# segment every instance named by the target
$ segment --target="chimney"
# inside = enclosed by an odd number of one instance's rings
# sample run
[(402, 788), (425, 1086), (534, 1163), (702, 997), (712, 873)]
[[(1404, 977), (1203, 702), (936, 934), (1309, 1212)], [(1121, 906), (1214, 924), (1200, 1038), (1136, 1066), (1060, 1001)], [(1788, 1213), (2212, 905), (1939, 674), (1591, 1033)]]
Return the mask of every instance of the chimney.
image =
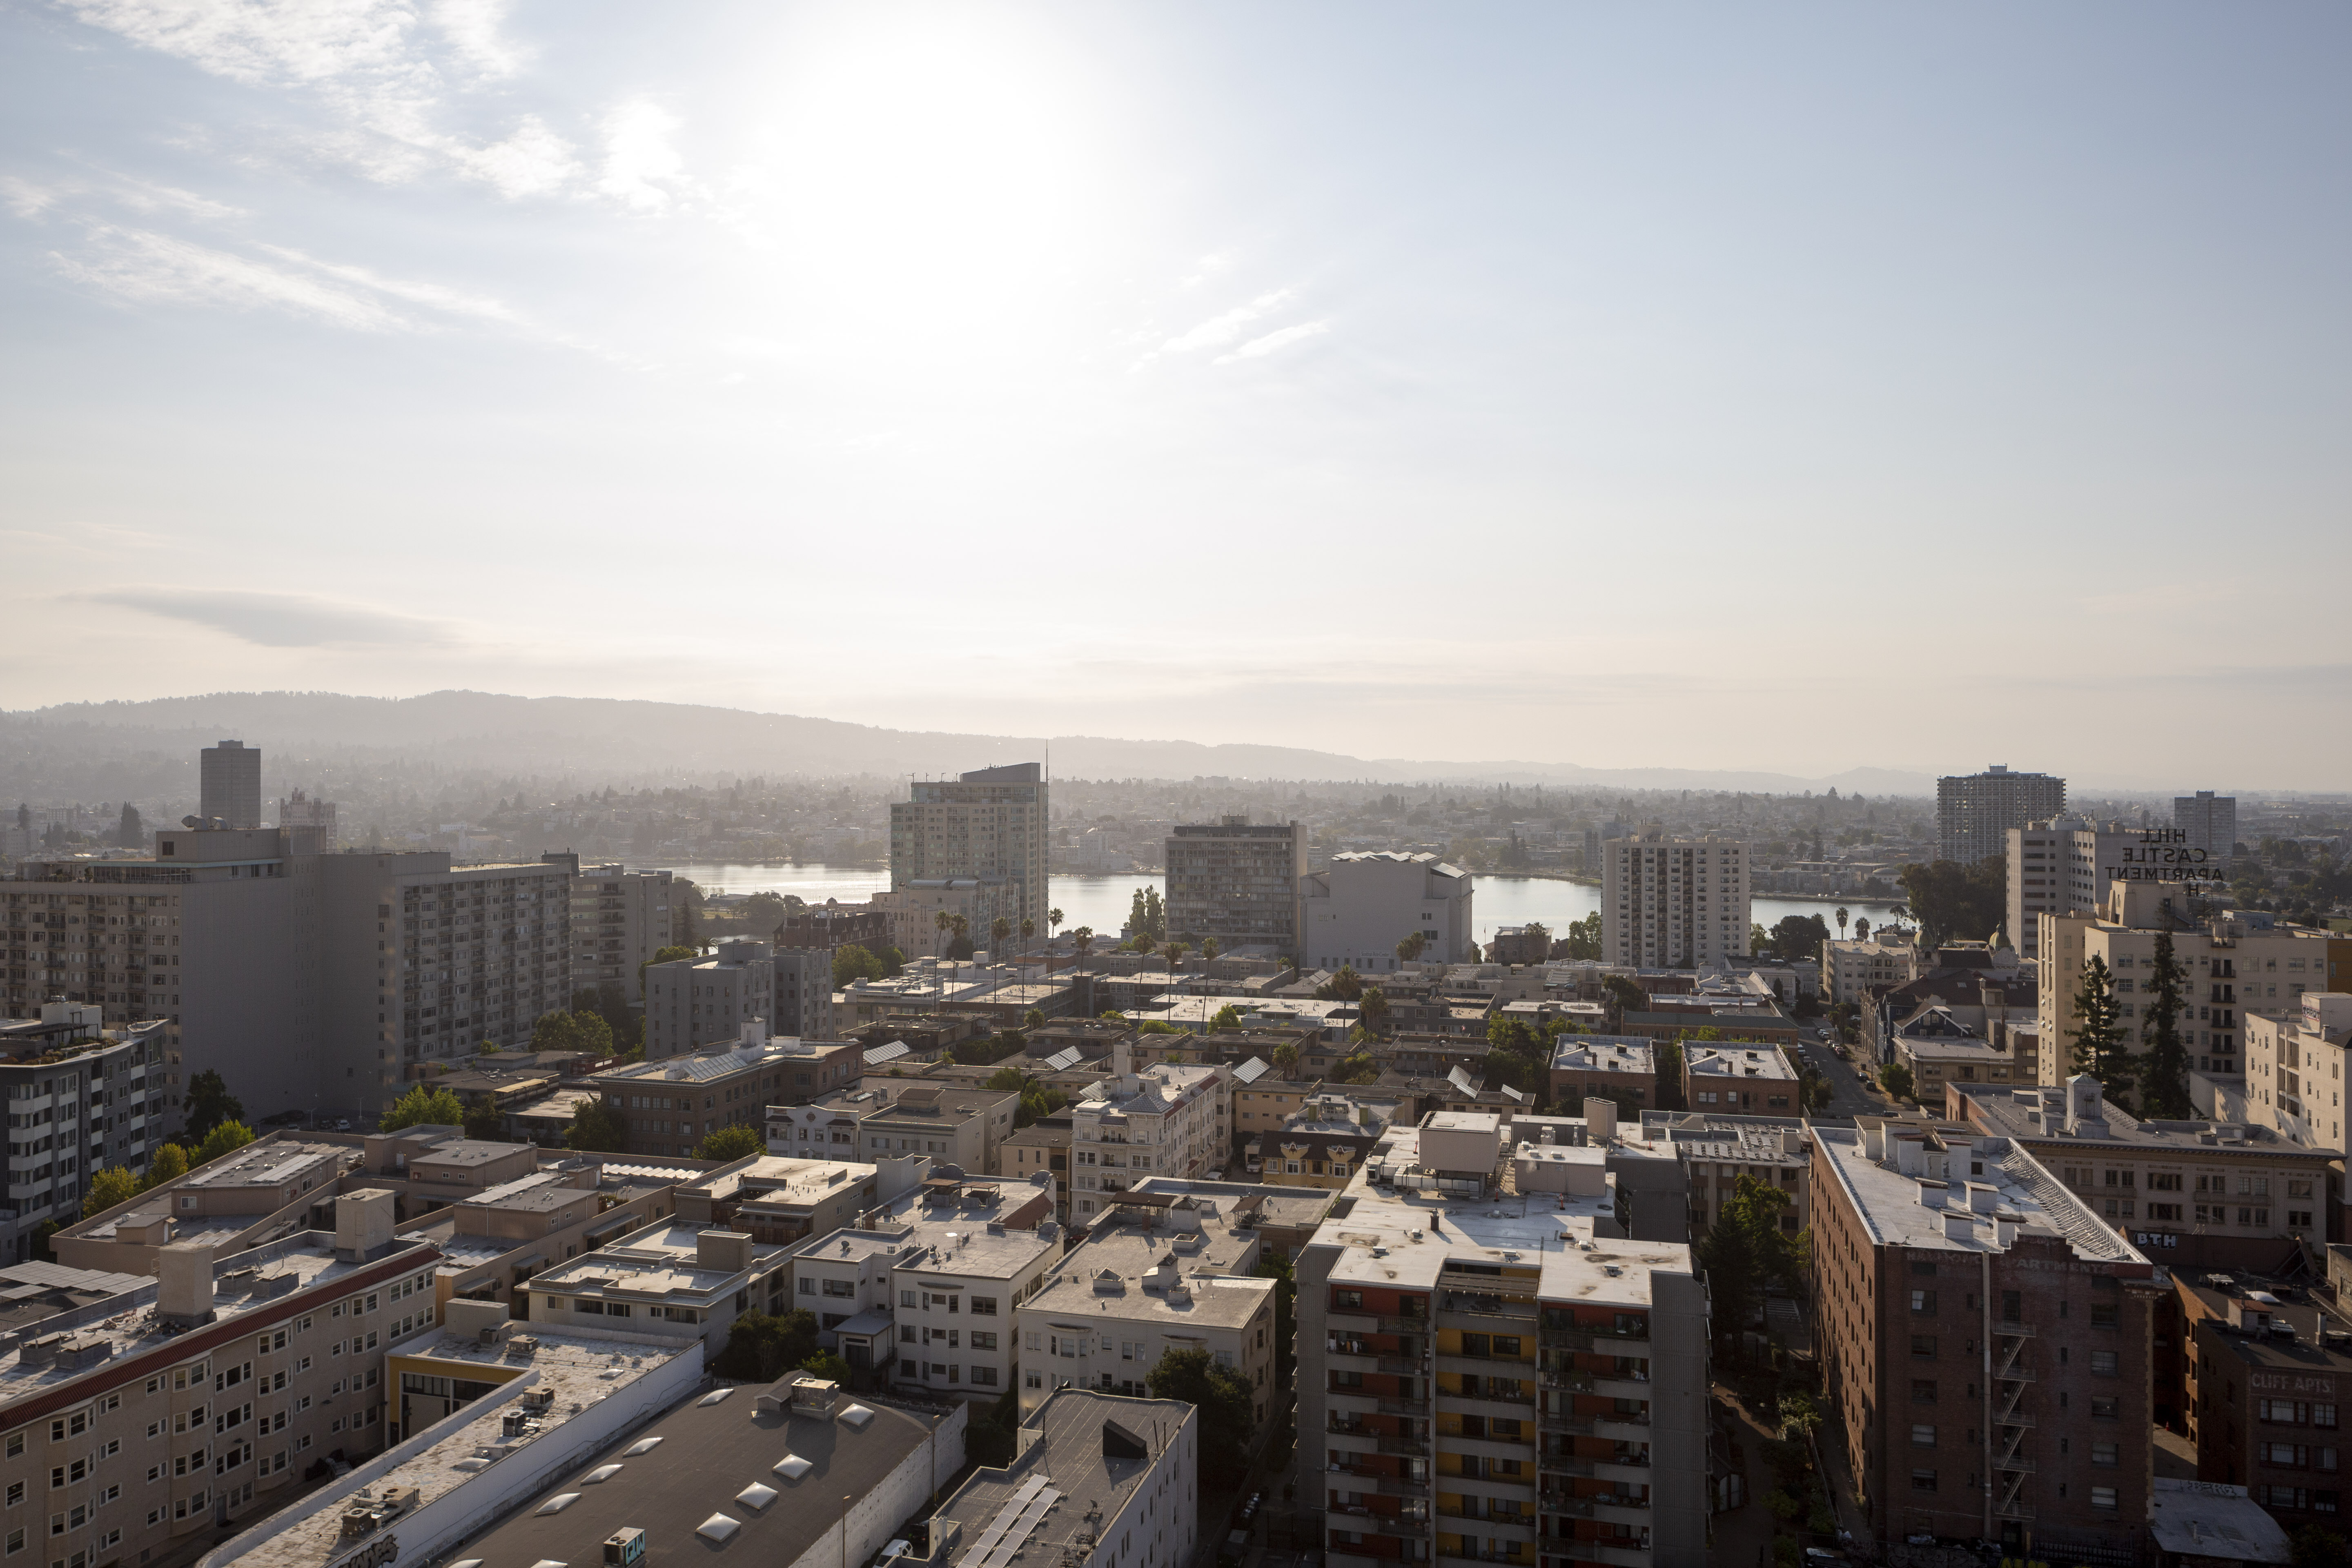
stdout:
[(1614, 1102), (1599, 1097), (1586, 1097), (1583, 1101), (1583, 1115), (1587, 1128), (1589, 1140), (1594, 1144), (1604, 1145), (1613, 1141), (1615, 1136), (1616, 1109)]
[(340, 1194), (335, 1205), (337, 1258), (348, 1262), (366, 1261), (392, 1246), (397, 1194), (390, 1189), (362, 1189)]
[(160, 1247), (157, 1259), (158, 1288), (155, 1306), (159, 1318), (168, 1324), (184, 1328), (208, 1323), (215, 1319), (213, 1266), (215, 1248), (207, 1243), (175, 1243)]
[(752, 1237), (746, 1233), (718, 1229), (706, 1229), (697, 1233), (697, 1268), (727, 1272), (738, 1272), (749, 1268), (751, 1260)]

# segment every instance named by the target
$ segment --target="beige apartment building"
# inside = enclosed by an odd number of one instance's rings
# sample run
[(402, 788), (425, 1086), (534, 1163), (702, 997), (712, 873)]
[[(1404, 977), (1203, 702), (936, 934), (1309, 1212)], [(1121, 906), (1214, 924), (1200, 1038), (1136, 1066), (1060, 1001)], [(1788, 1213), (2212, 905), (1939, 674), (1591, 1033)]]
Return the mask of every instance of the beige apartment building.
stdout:
[(129, 1563), (174, 1552), (225, 1521), (268, 1510), (322, 1458), (360, 1459), (383, 1447), (385, 1350), (432, 1323), (434, 1248), (393, 1239), (391, 1193), (351, 1193), (338, 1200), (334, 1234), (302, 1233), (237, 1256), (231, 1267), (216, 1269), (211, 1247), (192, 1242), (163, 1247), (153, 1283), (47, 1321), (0, 1355), (0, 1484), (7, 1500), (0, 1521), (7, 1557), (29, 1552), (28, 1563)]
[(1222, 1174), (1230, 1158), (1229, 1070), (1222, 1066), (1187, 1066), (1161, 1062), (1138, 1072), (1122, 1073), (1092, 1085), (1067, 1109), (1072, 1121), (1072, 1198), (1074, 1224), (1086, 1227), (1113, 1197), (1151, 1174), (1196, 1179)]
[[(890, 806), (891, 885), (894, 891), (944, 879), (1003, 879), (1006, 888), (1002, 912), (1017, 928), (1025, 917), (1043, 931), (1048, 904), (1047, 872), (1049, 789), (1038, 763), (1017, 763), (966, 772), (954, 781), (914, 782), (909, 799)], [(977, 946), (988, 946), (988, 926), (975, 920), (970, 934)], [(911, 956), (919, 950), (900, 945)]]
[(1914, 951), (1908, 941), (1879, 940), (1874, 937), (1870, 940), (1832, 940), (1822, 945), (1822, 988), (1823, 1004), (1865, 1005), (1873, 988), (1890, 988), (1916, 979), (1916, 966)]
[(1251, 825), (1245, 817), (1229, 816), (1213, 825), (1183, 825), (1173, 827), (1165, 842), (1165, 905), (1168, 931), (1197, 945), (1211, 937), (1227, 950), (1244, 946), (1266, 946), (1286, 956), (1298, 954), (1303, 929), (1303, 889), (1307, 868), (1306, 831), (1297, 823)]
[(2042, 1083), (2058, 1084), (2073, 1071), (2071, 1039), (2077, 1022), (2074, 1004), (2085, 965), (2098, 957), (2111, 973), (2126, 1026), (2137, 1047), (2158, 931), (2170, 926), (2176, 961), (2183, 970), (2181, 1035), (2194, 1069), (2227, 1076), (2242, 1071), (2245, 1016), (2254, 1011), (2294, 1010), (2305, 993), (2327, 990), (2328, 933), (2272, 923), (2258, 912), (2192, 913), (2188, 892), (2179, 885), (2149, 880), (2112, 881), (2106, 902), (2097, 913), (2043, 916), (2040, 932), (2039, 1010)]
[(2303, 993), (2294, 1007), (2248, 1013), (2245, 1023), (2247, 1104), (2250, 1117), (2294, 1142), (2309, 1148), (2345, 1151), (2346, 1098), (2352, 1068), (2352, 994), (2314, 989)]
[(541, 858), (550, 864), (563, 864), (572, 873), (570, 905), (573, 985), (581, 988), (616, 984), (632, 1005), (645, 1001), (639, 970), (663, 948), (685, 942), (687, 904), (683, 890), (669, 869), (629, 871), (620, 863), (579, 867), (576, 856), (551, 854)]

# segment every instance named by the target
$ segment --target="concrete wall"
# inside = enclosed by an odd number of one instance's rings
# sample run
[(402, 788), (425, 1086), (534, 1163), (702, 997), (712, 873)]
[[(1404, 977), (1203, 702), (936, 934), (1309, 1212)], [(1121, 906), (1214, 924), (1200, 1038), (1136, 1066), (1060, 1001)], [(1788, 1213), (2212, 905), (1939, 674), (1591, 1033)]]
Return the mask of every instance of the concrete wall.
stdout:
[(901, 1527), (925, 1510), (930, 1500), (964, 1465), (968, 1409), (959, 1403), (935, 1426), (932, 1437), (908, 1456), (888, 1477), (860, 1497), (845, 1517), (792, 1564), (792, 1568), (837, 1568), (841, 1563), (862, 1563), (901, 1533)]
[[(591, 1405), (552, 1431), (394, 1522), (388, 1532), (399, 1542), (399, 1553), (381, 1568), (404, 1568), (426, 1563), (513, 1505), (549, 1486), (626, 1432), (655, 1418), (701, 1383), (702, 1359), (698, 1344), (688, 1343), (679, 1354), (625, 1390)], [(535, 1386), (541, 1379), (536, 1371), (508, 1382), (303, 1500), (300, 1508), (284, 1510), (202, 1558), (198, 1568), (228, 1568), (251, 1551), (313, 1514), (332, 1511), (362, 1488), (372, 1487), (401, 1464)]]

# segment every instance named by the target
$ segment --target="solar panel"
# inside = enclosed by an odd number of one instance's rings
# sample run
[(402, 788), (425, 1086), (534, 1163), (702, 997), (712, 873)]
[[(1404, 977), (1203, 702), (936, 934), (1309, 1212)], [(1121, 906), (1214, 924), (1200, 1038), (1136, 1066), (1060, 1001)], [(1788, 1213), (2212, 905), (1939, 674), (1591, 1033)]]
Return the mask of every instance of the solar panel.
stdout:
[[(1017, 1552), (1045, 1508), (1061, 1494), (1048, 1490), (1045, 1477), (1030, 1478), (1001, 1509), (959, 1562), (967, 1568), (1000, 1568)], [(1033, 1517), (1027, 1511), (1034, 1507), (1037, 1510)]]
[(910, 1055), (912, 1049), (903, 1041), (893, 1041), (883, 1046), (866, 1050), (864, 1054), (865, 1065), (876, 1066)]
[(1270, 1064), (1260, 1058), (1254, 1057), (1234, 1070), (1234, 1077), (1236, 1082), (1246, 1084), (1253, 1082), (1271, 1070)]
[(1464, 1095), (1475, 1097), (1480, 1090), (1472, 1081), (1464, 1068), (1457, 1066), (1447, 1073), (1447, 1081)]
[(1078, 1047), (1071, 1047), (1045, 1059), (1044, 1066), (1050, 1070), (1066, 1070), (1076, 1066), (1084, 1059), (1084, 1053)]
[(1527, 1094), (1508, 1085), (1504, 1085), (1501, 1091), (1514, 1100), (1523, 1103), (1527, 1101), (1528, 1098)]

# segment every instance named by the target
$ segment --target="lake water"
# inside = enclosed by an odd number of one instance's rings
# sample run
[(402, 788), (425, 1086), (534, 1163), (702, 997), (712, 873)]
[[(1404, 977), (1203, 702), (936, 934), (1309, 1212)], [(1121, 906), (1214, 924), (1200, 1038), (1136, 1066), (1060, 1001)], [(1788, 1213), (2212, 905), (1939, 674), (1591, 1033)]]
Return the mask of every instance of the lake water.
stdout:
[[(887, 869), (817, 865), (676, 864), (668, 868), (695, 881), (706, 893), (790, 892), (815, 904), (830, 897), (846, 902), (861, 901), (889, 886)], [(1550, 879), (1481, 874), (1475, 880), (1474, 934), (1481, 942), (1490, 940), (1496, 927), (1538, 921), (1556, 933), (1599, 909), (1601, 889), (1595, 886)], [(1051, 878), (1051, 903), (1065, 912), (1064, 931), (1085, 924), (1112, 940), (1127, 918), (1135, 889), (1165, 887), (1158, 875), (1129, 875)], [(1834, 901), (1758, 897), (1751, 900), (1752, 919), (1769, 929), (1786, 915), (1821, 915), (1835, 933)], [(1848, 913), (1880, 924), (1891, 916), (1889, 904), (1846, 900)]]

